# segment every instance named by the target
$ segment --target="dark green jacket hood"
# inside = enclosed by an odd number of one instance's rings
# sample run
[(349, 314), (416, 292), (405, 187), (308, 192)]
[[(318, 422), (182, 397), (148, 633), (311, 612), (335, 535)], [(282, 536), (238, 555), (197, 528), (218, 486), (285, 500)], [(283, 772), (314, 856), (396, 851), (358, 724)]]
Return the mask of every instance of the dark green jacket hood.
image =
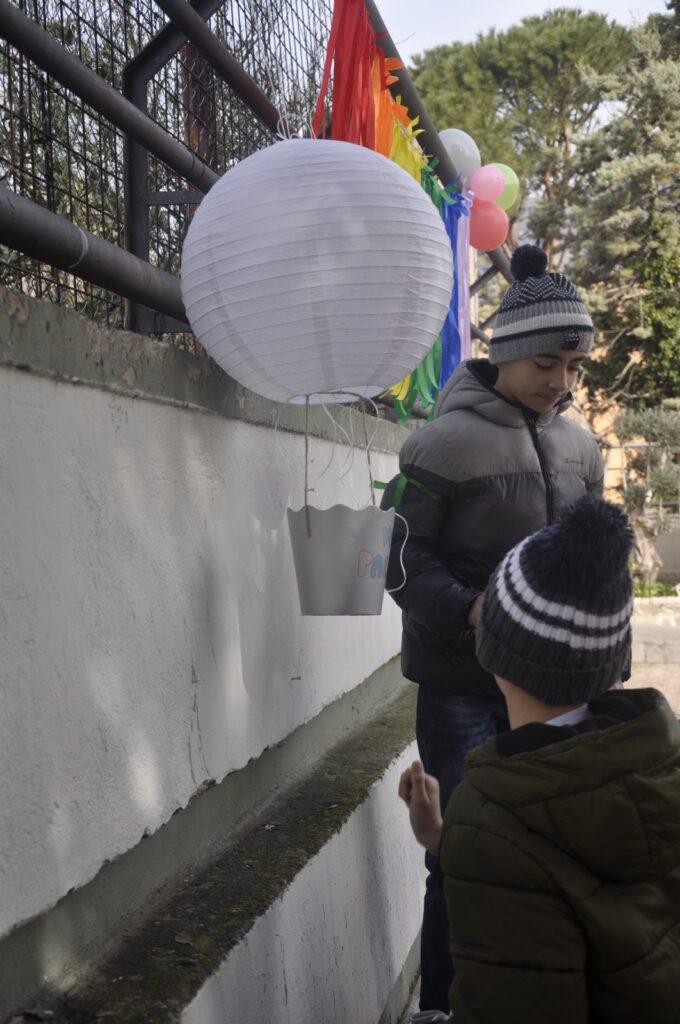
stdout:
[(676, 1024), (680, 1021), (680, 730), (673, 711), (658, 691), (643, 689), (611, 692), (589, 703), (590, 717), (574, 727), (529, 725), (488, 741), (468, 757), (466, 774), (447, 806), (440, 855), (451, 928), (451, 947), (457, 973), (450, 995), (456, 1024)]
[(613, 691), (589, 703), (592, 716), (572, 728), (534, 724), (490, 740), (471, 754), (467, 763), (467, 780), (481, 794), (510, 811), (532, 829), (564, 848), (584, 866), (609, 880), (627, 882), (651, 877), (668, 860), (680, 859), (680, 726), (668, 704), (658, 690)]

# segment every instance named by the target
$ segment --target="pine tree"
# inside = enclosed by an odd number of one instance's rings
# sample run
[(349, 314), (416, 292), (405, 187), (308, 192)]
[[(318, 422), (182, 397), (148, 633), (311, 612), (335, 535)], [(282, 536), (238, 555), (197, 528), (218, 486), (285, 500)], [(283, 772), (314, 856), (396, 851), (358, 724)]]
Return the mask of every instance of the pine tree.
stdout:
[(604, 351), (591, 367), (590, 389), (600, 389), (611, 398), (633, 399), (639, 404), (649, 404), (680, 394), (680, 68), (678, 47), (672, 52), (669, 34), (664, 39), (653, 23), (633, 34), (634, 50), (630, 59), (617, 71), (607, 76), (588, 75), (592, 88), (600, 88), (610, 105), (607, 118), (598, 130), (579, 140), (575, 164), (577, 184), (572, 195), (569, 247), (574, 256), (569, 270), (586, 289)]
[(574, 136), (591, 128), (601, 102), (600, 80), (581, 75), (582, 66), (608, 73), (626, 59), (630, 49), (629, 32), (600, 14), (558, 8), (539, 17), (529, 17), (507, 31), (481, 34), (474, 44), (456, 44), (436, 48), (414, 59), (413, 77), (429, 111), (439, 128), (458, 127), (468, 132), (479, 144), (483, 162), (504, 162), (514, 167), (531, 197), (528, 232), (547, 248), (553, 268), (560, 264), (559, 246), (572, 184)]

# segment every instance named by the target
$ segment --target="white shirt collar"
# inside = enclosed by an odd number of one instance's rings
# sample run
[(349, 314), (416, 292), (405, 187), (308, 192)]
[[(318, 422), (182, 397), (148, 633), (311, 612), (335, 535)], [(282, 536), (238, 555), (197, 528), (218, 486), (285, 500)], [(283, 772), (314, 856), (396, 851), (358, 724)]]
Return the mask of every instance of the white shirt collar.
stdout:
[(588, 704), (585, 703), (575, 708), (547, 721), (545, 724), (562, 726), (565, 725), (574, 725), (588, 717), (589, 711)]

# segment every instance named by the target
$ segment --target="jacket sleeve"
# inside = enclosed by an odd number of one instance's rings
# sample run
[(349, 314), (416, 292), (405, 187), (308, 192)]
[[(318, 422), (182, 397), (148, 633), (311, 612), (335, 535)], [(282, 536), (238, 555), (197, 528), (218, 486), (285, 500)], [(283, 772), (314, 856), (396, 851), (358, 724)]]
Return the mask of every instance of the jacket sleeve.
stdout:
[(602, 496), (604, 489), (604, 466), (602, 457), (599, 446), (593, 436), (592, 441), (592, 447), (594, 450), (591, 454), (588, 476), (586, 482), (587, 491)]
[(586, 945), (576, 914), (532, 853), (503, 837), (466, 825), (453, 825), (463, 832), (451, 849), (451, 858), (462, 840), (467, 848), (453, 877), (446, 875), (445, 886), (451, 921), (451, 948), (455, 969), (451, 1006), (456, 1024), (547, 1024), (587, 1024), (590, 1019), (585, 973)]
[[(383, 510), (395, 506), (395, 493), (400, 492), (386, 581), (387, 589), (398, 605), (423, 626), (450, 641), (452, 631), (468, 631), (467, 614), (479, 591), (468, 587), (457, 581), (437, 553), (438, 542), (446, 517), (450, 499), (442, 490), (437, 491), (431, 474), (420, 470), (417, 465), (408, 464), (404, 469), (406, 480), (401, 476), (396, 477), (387, 485), (381, 504)], [(404, 545), (406, 531), (401, 516), (408, 525), (408, 537)]]

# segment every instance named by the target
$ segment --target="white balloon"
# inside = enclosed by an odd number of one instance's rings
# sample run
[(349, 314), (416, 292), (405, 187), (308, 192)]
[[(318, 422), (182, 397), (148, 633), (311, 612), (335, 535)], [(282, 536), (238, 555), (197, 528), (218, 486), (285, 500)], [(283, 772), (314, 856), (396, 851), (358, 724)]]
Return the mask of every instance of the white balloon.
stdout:
[(468, 182), (474, 171), (481, 167), (481, 159), (478, 147), (470, 135), (459, 129), (451, 128), (441, 131), (439, 135), (458, 175), (461, 179), (463, 186), (467, 186)]
[(187, 314), (196, 337), (225, 371), (249, 389), (271, 399), (284, 402), (352, 400), (353, 394), (375, 395), (401, 380), (428, 353), (448, 313), (453, 281), (452, 250), (440, 216), (424, 190), (395, 163), (366, 148), (338, 141), (293, 139), (279, 142), (243, 160), (216, 183), (202, 202), (188, 230), (182, 254), (182, 291)]

